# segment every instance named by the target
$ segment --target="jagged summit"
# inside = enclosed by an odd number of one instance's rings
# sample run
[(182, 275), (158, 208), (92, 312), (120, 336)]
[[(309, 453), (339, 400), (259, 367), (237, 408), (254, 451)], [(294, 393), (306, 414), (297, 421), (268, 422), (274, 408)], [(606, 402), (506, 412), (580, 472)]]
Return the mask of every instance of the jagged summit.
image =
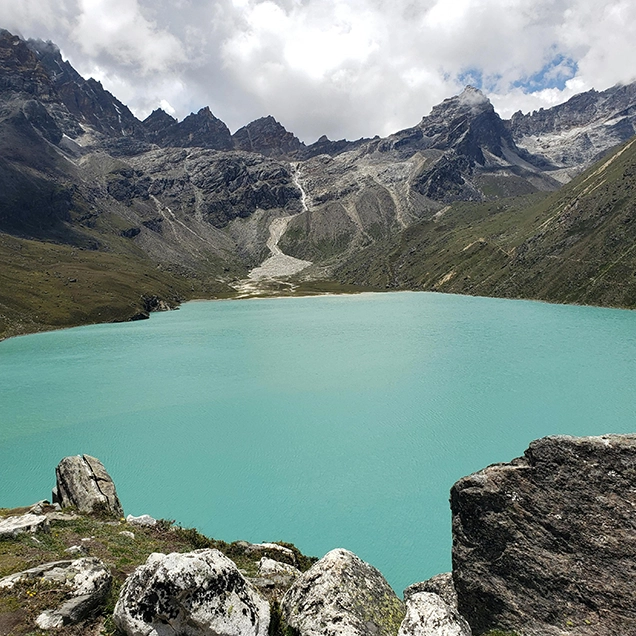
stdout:
[(214, 116), (209, 107), (205, 106), (196, 113), (192, 113), (180, 122), (175, 119), (160, 109), (155, 110), (144, 123), (149, 122), (148, 129), (149, 140), (161, 146), (168, 147), (200, 147), (219, 150), (233, 150), (233, 145), (229, 129), (221, 120)]
[[(449, 113), (455, 114), (468, 113), (475, 115), (484, 111), (490, 111), (494, 112), (494, 108), (486, 95), (480, 90), (468, 84), (461, 93), (452, 97), (445, 99), (439, 104), (433, 106), (429, 117), (448, 117)], [(423, 121), (427, 119), (427, 117), (423, 117)]]
[(303, 143), (292, 133), (286, 130), (273, 116), (269, 115), (256, 120), (236, 131), (232, 137), (235, 149), (251, 152), (258, 152), (264, 155), (282, 157), (293, 153), (305, 147)]

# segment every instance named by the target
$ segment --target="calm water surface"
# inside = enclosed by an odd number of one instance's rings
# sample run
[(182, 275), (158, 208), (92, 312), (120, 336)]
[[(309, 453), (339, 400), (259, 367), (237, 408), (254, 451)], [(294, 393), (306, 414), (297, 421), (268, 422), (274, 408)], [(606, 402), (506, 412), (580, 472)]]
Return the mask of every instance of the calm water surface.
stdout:
[(346, 547), (379, 568), (399, 593), (405, 586), (450, 568), (450, 517), (447, 493), (455, 480), (489, 464), (521, 455), (531, 440), (549, 434), (595, 434), (636, 431), (636, 312), (421, 293), (393, 293), (308, 298), (189, 303), (176, 312), (153, 315), (150, 321), (88, 327), (11, 339), (0, 344), (0, 507), (19, 506), (47, 497), (54, 482), (54, 467), (63, 456), (84, 453), (100, 457), (113, 477), (126, 512), (169, 518), (223, 540), (292, 540), (306, 553), (321, 556), (333, 547)]

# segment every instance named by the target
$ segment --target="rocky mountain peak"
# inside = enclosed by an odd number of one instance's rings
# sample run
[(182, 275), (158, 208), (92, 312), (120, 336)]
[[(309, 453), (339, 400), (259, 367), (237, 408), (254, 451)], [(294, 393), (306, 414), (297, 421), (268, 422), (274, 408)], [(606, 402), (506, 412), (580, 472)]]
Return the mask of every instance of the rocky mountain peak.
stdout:
[(303, 143), (292, 133), (286, 130), (273, 116), (269, 115), (256, 120), (236, 131), (232, 137), (235, 149), (251, 152), (257, 152), (269, 156), (281, 157), (295, 152), (304, 147)]
[(494, 108), (488, 98), (478, 89), (468, 84), (460, 94), (444, 100), (433, 107), (429, 116), (423, 118), (423, 122), (432, 118), (447, 120), (451, 117), (464, 116), (462, 115), (476, 116), (484, 112), (494, 113)]
[(0, 91), (15, 91), (28, 94), (41, 99), (51, 98), (54, 92), (51, 80), (42, 64), (36, 55), (19, 36), (11, 34), (8, 30), (0, 29)]
[(151, 134), (164, 129), (177, 123), (177, 120), (162, 109), (161, 108), (157, 108), (142, 122), (146, 128)]

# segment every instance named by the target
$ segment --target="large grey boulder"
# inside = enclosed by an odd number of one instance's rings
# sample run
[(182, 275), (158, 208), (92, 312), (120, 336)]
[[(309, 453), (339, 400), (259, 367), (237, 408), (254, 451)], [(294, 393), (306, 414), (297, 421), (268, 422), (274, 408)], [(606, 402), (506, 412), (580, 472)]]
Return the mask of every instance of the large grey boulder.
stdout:
[(303, 636), (395, 636), (404, 616), (404, 604), (397, 597), (380, 572), (347, 550), (337, 549), (331, 551), (298, 578), (282, 599), (282, 609), (287, 623)]
[(56, 469), (56, 488), (53, 492), (53, 501), (58, 503), (63, 507), (72, 506), (84, 513), (106, 513), (119, 516), (123, 516), (123, 510), (117, 495), (114, 483), (101, 462), (97, 459), (88, 455), (80, 455), (63, 458)]
[(44, 611), (36, 619), (37, 626), (41, 629), (56, 629), (63, 626), (76, 623), (86, 618), (105, 602), (111, 587), (112, 576), (103, 563), (97, 558), (88, 557), (70, 561), (61, 561), (44, 564), (0, 579), (0, 589), (12, 589), (17, 583), (39, 580), (65, 589), (69, 598), (56, 608)]
[(266, 636), (270, 620), (269, 605), (255, 590), (239, 571), (233, 562), (216, 549), (204, 549), (187, 553), (151, 554), (144, 565), (138, 567), (126, 581), (122, 589), (114, 611), (114, 621), (119, 629), (130, 636), (165, 636), (177, 634), (181, 636)]
[(46, 515), (28, 513), (23, 515), (10, 516), (5, 518), (0, 518), (0, 539), (9, 538), (13, 538), (22, 533), (35, 533), (41, 530), (48, 531), (49, 527), (49, 522)]
[(436, 594), (440, 596), (444, 602), (452, 608), (457, 610), (457, 593), (455, 589), (452, 577), (452, 573), (449, 572), (436, 575), (425, 581), (416, 583), (406, 588), (403, 592), (403, 596), (406, 603), (415, 594), (423, 592), (428, 592)]
[(406, 616), (399, 629), (398, 636), (471, 636), (471, 629), (467, 622), (460, 616), (456, 610), (450, 606), (437, 594), (429, 592), (412, 593), (406, 602)]
[(634, 601), (634, 583), (636, 579), (636, 435), (608, 435), (600, 437), (549, 437), (532, 442), (523, 457), (506, 464), (494, 465), (458, 481), (450, 491), (453, 520), (453, 576), (458, 595), (458, 609), (477, 635), (496, 629), (512, 631), (523, 636), (559, 634), (605, 636), (636, 633), (636, 605)]

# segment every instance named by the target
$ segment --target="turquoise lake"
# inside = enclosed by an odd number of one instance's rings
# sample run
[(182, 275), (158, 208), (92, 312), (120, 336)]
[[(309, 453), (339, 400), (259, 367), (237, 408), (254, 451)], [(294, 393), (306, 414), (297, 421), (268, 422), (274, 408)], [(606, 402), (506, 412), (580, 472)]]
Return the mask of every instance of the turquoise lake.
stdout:
[(63, 456), (84, 453), (99, 457), (113, 477), (126, 512), (168, 518), (223, 540), (292, 541), (305, 553), (320, 556), (335, 547), (346, 547), (381, 570), (398, 594), (408, 585), (449, 569), (451, 543), (449, 489), (456, 480), (487, 465), (521, 455), (531, 440), (550, 434), (590, 435), (636, 431), (636, 312), (424, 293), (388, 293), (240, 301), (195, 302), (142, 322), (91, 326), (11, 339), (0, 343), (0, 508), (24, 505), (50, 496), (56, 464)]

